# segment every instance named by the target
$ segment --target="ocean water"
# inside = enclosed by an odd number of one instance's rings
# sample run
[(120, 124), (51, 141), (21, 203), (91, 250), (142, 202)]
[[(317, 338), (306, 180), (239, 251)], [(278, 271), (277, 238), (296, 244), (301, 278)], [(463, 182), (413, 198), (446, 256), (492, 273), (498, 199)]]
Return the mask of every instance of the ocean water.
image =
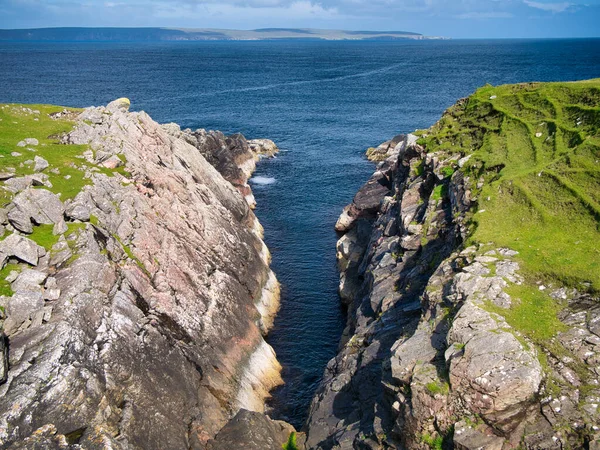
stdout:
[(265, 229), (265, 240), (273, 253), (273, 268), (282, 284), (282, 307), (268, 340), (275, 349), (284, 368), (285, 387), (275, 391), (271, 404), (273, 415), (301, 427), (327, 361), (335, 355), (345, 319), (337, 294), (338, 276), (335, 265), (335, 245), (337, 237), (333, 227), (339, 213), (374, 169), (363, 157), (365, 149), (401, 133), (432, 125), (447, 107), (485, 83), (574, 80), (600, 77), (600, 40), (530, 40), (387, 42), (213, 42), (138, 44), (110, 43), (0, 43), (0, 102), (47, 103), (75, 106), (101, 105), (121, 96), (130, 97), (133, 110), (144, 110), (160, 122), (176, 122), (185, 127), (218, 129), (228, 133), (241, 132), (249, 138), (270, 137), (283, 149), (277, 158), (261, 162), (252, 183), (258, 206), (256, 212)]

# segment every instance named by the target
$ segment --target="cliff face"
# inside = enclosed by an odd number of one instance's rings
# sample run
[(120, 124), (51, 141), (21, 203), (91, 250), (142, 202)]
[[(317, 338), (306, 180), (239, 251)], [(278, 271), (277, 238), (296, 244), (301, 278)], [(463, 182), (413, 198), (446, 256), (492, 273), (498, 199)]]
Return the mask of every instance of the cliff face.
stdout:
[(435, 126), (412, 135), (399, 136), (367, 152), (372, 159), (380, 161), (376, 171), (341, 215), (335, 228), (344, 233), (337, 245), (341, 298), (349, 307), (348, 325), (337, 356), (330, 361), (309, 413), (307, 447), (319, 449), (449, 448), (464, 449), (512, 449), (600, 448), (600, 364), (600, 302), (598, 298), (598, 161), (600, 154), (600, 82), (594, 80), (587, 82), (485, 87), (450, 108)]
[(75, 111), (43, 106), (28, 108), (7, 104), (0, 109), (3, 192), (0, 212), (1, 316), (4, 330), (0, 345), (0, 440), (2, 448), (68, 448), (202, 449), (239, 408), (262, 411), (264, 397), (281, 380), (275, 354), (263, 339), (278, 306), (278, 284), (269, 266), (269, 252), (261, 238), (261, 227), (243, 196), (202, 156), (235, 149), (241, 159), (252, 161), (265, 143), (249, 145), (241, 135), (229, 140), (219, 133), (183, 132), (173, 125), (161, 126), (144, 113), (128, 113), (129, 101), (122, 99), (103, 107)]

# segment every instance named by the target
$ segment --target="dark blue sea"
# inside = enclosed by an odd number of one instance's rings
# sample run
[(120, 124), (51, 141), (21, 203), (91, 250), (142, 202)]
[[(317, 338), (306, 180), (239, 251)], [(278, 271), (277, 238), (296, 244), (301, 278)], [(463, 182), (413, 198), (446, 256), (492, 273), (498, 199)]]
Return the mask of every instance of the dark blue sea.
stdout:
[(497, 84), (531, 81), (575, 80), (600, 77), (600, 40), (475, 40), (469, 41), (346, 42), (218, 42), (141, 44), (121, 43), (0, 43), (0, 102), (47, 103), (82, 107), (103, 104), (122, 96), (132, 99), (132, 109), (147, 111), (156, 121), (180, 123), (183, 127), (217, 129), (228, 133), (241, 132), (249, 138), (265, 137), (273, 139), (283, 151), (276, 159), (261, 163), (256, 175), (275, 179), (272, 183), (253, 186), (259, 206), (256, 212), (265, 229), (266, 241), (273, 254), (273, 267), (282, 285), (282, 307), (269, 340), (284, 367), (285, 386), (274, 393), (272, 415), (300, 426), (305, 418), (310, 401), (328, 360), (334, 356), (345, 320), (337, 294), (338, 275), (335, 264), (335, 222), (343, 207), (372, 172), (374, 167), (363, 156), (365, 150), (397, 134), (432, 125), (447, 107), (486, 83)]

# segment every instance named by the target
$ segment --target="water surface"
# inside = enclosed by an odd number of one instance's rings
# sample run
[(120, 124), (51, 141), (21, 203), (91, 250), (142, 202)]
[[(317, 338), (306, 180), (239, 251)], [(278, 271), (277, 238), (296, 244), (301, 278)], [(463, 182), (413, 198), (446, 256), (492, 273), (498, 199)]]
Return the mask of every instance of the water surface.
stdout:
[(600, 40), (501, 40), (493, 41), (323, 42), (215, 42), (138, 44), (124, 43), (0, 43), (0, 102), (45, 103), (79, 106), (104, 104), (123, 95), (132, 99), (132, 109), (146, 111), (158, 122), (177, 122), (185, 127), (218, 129), (227, 133), (242, 132), (249, 138), (271, 137), (283, 150), (277, 158), (260, 164), (253, 187), (258, 206), (256, 212), (265, 228), (265, 237), (273, 255), (273, 268), (282, 284), (282, 307), (269, 340), (283, 365), (286, 385), (274, 393), (273, 414), (298, 426), (304, 421), (310, 401), (328, 360), (334, 355), (345, 320), (337, 296), (334, 223), (340, 211), (374, 169), (363, 157), (364, 150), (399, 133), (430, 126), (447, 107), (485, 83), (495, 84), (528, 81), (560, 81), (600, 77)]

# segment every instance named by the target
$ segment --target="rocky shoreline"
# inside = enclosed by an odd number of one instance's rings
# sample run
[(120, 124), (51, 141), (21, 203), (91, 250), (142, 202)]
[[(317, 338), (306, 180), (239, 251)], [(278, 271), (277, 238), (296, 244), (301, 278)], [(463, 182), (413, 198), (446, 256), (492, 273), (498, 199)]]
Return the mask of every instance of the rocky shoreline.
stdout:
[[(562, 119), (559, 101), (569, 95), (567, 102), (585, 101), (587, 107), (600, 106), (599, 92), (583, 83), (532, 84), (501, 87), (499, 94), (490, 86), (450, 108), (438, 124), (417, 134), (400, 135), (366, 152), (370, 159), (378, 162), (376, 171), (341, 214), (335, 228), (343, 234), (337, 245), (341, 300), (349, 306), (348, 322), (337, 356), (330, 361), (312, 403), (306, 427), (308, 449), (529, 449), (600, 448), (600, 302), (589, 281), (576, 283), (561, 276), (534, 274), (530, 268), (537, 253), (527, 254), (489, 242), (478, 242), (471, 237), (489, 223), (474, 220), (487, 214), (503, 214), (493, 210), (493, 193), (509, 193), (514, 181), (486, 191), (506, 164), (523, 164), (519, 176), (531, 183), (527, 203), (531, 217), (553, 204), (554, 197), (545, 197), (548, 188), (534, 190), (547, 169), (516, 159), (526, 157), (523, 144), (499, 166), (487, 162), (495, 148), (488, 143), (508, 129), (515, 140), (514, 117), (532, 117), (533, 105), (521, 99), (552, 95), (554, 116), (538, 109), (531, 129), (521, 129), (552, 148), (556, 159), (559, 133), (545, 132), (546, 121)], [(600, 125), (596, 120), (577, 118), (575, 132), (566, 125), (562, 132), (578, 133), (577, 144), (569, 143), (561, 155), (592, 145)], [(573, 185), (552, 192), (562, 200), (577, 192)], [(515, 244), (527, 251), (525, 234), (516, 236)], [(506, 103), (515, 109), (515, 115), (504, 118)], [(512, 150), (509, 139), (499, 151)], [(552, 274), (562, 269), (556, 266), (546, 266)], [(547, 227), (553, 210), (541, 222)], [(503, 108), (494, 106), (502, 94)], [(567, 157), (566, 174), (574, 161)], [(473, 148), (483, 144), (482, 150), (474, 155)], [(547, 183), (561, 179), (552, 174)], [(497, 133), (486, 141), (485, 133)], [(549, 164), (559, 165), (548, 156)], [(464, 140), (471, 146), (464, 151)]]
[[(259, 157), (271, 156), (278, 150), (270, 140), (248, 141), (241, 135), (227, 137), (217, 132), (181, 130), (175, 124), (159, 125), (146, 114), (128, 112), (129, 100), (122, 98), (104, 107), (75, 110), (38, 111), (8, 105), (3, 108), (17, 122), (37, 119), (41, 128), (66, 128), (64, 133), (25, 139), (23, 148), (37, 160), (31, 173), (27, 160), (7, 169), (4, 183), (8, 198), (2, 211), (2, 233), (8, 235), (0, 243), (1, 267), (11, 272), (1, 298), (3, 326), (0, 397), (0, 439), (3, 448), (207, 448), (216, 434), (239, 408), (261, 411), (270, 390), (282, 382), (275, 354), (264, 340), (279, 306), (279, 285), (269, 266), (270, 255), (262, 239), (262, 228), (250, 208), (256, 206), (247, 182)], [(62, 156), (73, 152), (73, 158), (57, 163), (46, 155), (48, 147), (60, 145)], [(59, 191), (63, 178), (71, 187), (80, 181), (79, 192)], [(38, 160), (45, 160), (45, 167), (39, 168)]]
[(129, 113), (129, 101), (121, 98), (104, 107), (81, 110), (0, 105), (0, 115), (16, 125), (2, 163), (0, 201), (0, 447), (10, 449), (184, 449), (202, 450), (391, 449), (478, 450), (600, 448), (600, 279), (597, 275), (600, 205), (595, 189), (600, 141), (600, 83), (591, 82), (486, 86), (452, 106), (432, 128), (398, 136), (366, 152), (377, 168), (336, 222), (340, 298), (348, 310), (348, 320), (336, 357), (329, 362), (312, 402), (303, 432), (263, 414), (269, 391), (283, 382), (275, 353), (265, 340), (279, 307), (279, 287), (254, 209), (256, 205), (248, 181), (259, 159), (277, 153), (274, 142), (203, 130), (181, 130), (177, 124), (158, 125), (146, 113)]

